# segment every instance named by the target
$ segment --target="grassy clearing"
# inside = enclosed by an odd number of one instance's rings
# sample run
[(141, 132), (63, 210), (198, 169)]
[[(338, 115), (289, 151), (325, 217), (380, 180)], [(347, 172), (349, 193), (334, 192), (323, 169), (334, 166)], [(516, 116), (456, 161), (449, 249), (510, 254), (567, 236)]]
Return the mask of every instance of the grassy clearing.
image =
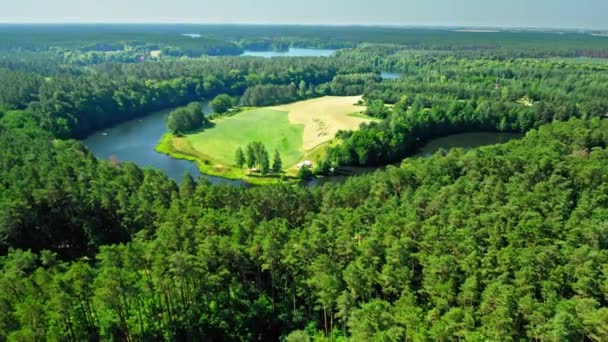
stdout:
[[(176, 158), (195, 161), (202, 173), (234, 179), (242, 179), (255, 184), (275, 183), (284, 180), (290, 181), (297, 172), (295, 165), (302, 160), (321, 160), (327, 147), (339, 143), (334, 138), (338, 130), (357, 130), (361, 123), (376, 120), (360, 113), (362, 107), (355, 105), (362, 97), (327, 97), (294, 103), (282, 106), (250, 109), (229, 117), (224, 117), (213, 120), (211, 126), (199, 132), (182, 137), (165, 135), (157, 147), (157, 151), (170, 155)], [(264, 144), (272, 158), (275, 148), (280, 152), (286, 173), (281, 176), (275, 175), (263, 177), (234, 167), (234, 156), (238, 147), (245, 148), (250, 142), (259, 141)]]
[(160, 153), (166, 154), (174, 158), (192, 161), (196, 163), (201, 173), (209, 175), (238, 180), (244, 180), (251, 184), (260, 185), (265, 185), (274, 184), (282, 182), (293, 182), (300, 181), (286, 174), (282, 175), (276, 175), (262, 176), (252, 173), (245, 169), (241, 169), (228, 165), (224, 165), (220, 164), (210, 156), (201, 153), (192, 147), (185, 137), (178, 137), (171, 134), (165, 134), (161, 139), (155, 150)]
[(202, 173), (214, 176), (218, 176), (231, 179), (241, 179), (246, 176), (245, 170), (243, 170), (220, 164), (212, 156), (206, 155), (194, 149), (185, 137), (177, 137), (170, 134), (165, 134), (155, 149), (158, 152), (169, 155), (174, 158), (178, 159), (189, 160), (195, 162)]
[(261, 108), (243, 112), (233, 116), (220, 119), (213, 122), (215, 126), (204, 131), (186, 136), (188, 141), (193, 149), (204, 155), (213, 156), (208, 159), (226, 165), (233, 165), (235, 153), (238, 147), (244, 148), (250, 143), (256, 141), (262, 142), (272, 156), (276, 148), (280, 151), (284, 165), (296, 164), (303, 156), (302, 138), (303, 126), (290, 124), (287, 113), (269, 108)]

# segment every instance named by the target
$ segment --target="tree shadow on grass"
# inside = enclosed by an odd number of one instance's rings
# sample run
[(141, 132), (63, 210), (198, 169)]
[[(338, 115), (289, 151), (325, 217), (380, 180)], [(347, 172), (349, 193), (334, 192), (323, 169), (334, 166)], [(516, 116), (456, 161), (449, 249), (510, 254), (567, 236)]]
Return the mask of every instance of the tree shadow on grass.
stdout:
[(195, 130), (184, 133), (175, 134), (176, 136), (181, 137), (185, 136), (186, 135), (191, 135), (201, 133), (208, 129), (211, 129), (215, 127), (217, 125), (213, 122), (208, 122), (199, 128)]

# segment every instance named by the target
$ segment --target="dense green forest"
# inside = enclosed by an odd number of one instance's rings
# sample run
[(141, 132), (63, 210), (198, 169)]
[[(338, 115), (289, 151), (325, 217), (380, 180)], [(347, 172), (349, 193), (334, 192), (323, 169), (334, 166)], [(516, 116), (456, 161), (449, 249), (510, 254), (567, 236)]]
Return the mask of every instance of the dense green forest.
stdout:
[[(380, 62), (381, 68), (401, 72), (399, 80), (387, 80), (383, 82), (367, 82), (364, 89), (364, 98), (373, 105), (379, 101), (394, 105), (388, 118), (387, 109), (371, 106), (368, 114), (386, 119), (380, 123), (373, 123), (356, 132), (345, 132), (342, 136), (344, 143), (333, 148), (327, 154), (324, 169), (345, 165), (382, 165), (413, 154), (425, 142), (432, 138), (465, 131), (526, 131), (557, 120), (563, 121), (573, 117), (588, 118), (608, 116), (608, 64), (580, 63), (576, 61), (523, 59), (495, 60), (480, 58), (456, 58), (452, 56), (410, 55), (397, 53)], [(368, 57), (367, 53), (354, 52), (343, 54), (342, 58), (356, 62)]]
[(0, 334), (15, 339), (67, 339), (274, 340), (286, 335), (289, 341), (348, 336), (354, 340), (436, 340), (458, 338), (473, 340), (603, 340), (608, 338), (606, 216), (608, 120), (572, 120), (567, 123), (555, 123), (530, 132), (524, 140), (467, 152), (459, 149), (427, 159), (405, 160), (401, 166), (350, 180), (344, 184), (312, 189), (283, 186), (248, 189), (215, 186), (187, 179), (178, 187), (163, 175), (126, 164), (115, 166), (97, 161), (74, 143), (54, 142), (36, 132), (35, 137), (5, 131), (18, 138), (2, 142), (3, 187), (0, 214), (4, 249), (11, 248), (2, 260)]
[[(0, 25), (0, 292), (0, 341), (82, 340), (273, 341), (608, 341), (608, 62), (600, 58), (565, 58), (577, 56), (602, 57), (607, 50), (604, 38), (577, 33), (501, 32), (486, 35), (447, 31), (388, 28), (224, 26), (111, 26), (101, 35), (94, 27), (31, 27)], [(189, 175), (178, 185), (160, 171), (114, 160), (100, 160), (74, 139), (159, 109), (190, 105), (174, 112), (176, 131), (194, 129), (204, 122), (199, 101), (230, 97), (247, 106), (271, 105), (320, 95), (361, 95), (369, 106), (367, 114), (382, 119), (355, 132), (340, 132), (316, 173), (351, 165), (392, 165), (368, 174), (318, 186), (278, 185), (258, 187), (215, 186)], [(441, 151), (429, 158), (408, 158), (422, 143), (435, 137), (465, 131), (525, 131), (524, 139), (478, 149)], [(344, 48), (330, 58), (298, 58), (208, 57), (223, 48), (236, 50), (299, 47)], [(260, 158), (249, 161), (280, 172), (280, 158), (258, 146)], [(185, 52), (193, 38), (179, 36), (185, 33), (202, 34), (194, 53)], [(165, 50), (165, 57), (139, 60), (142, 51)], [(400, 73), (399, 79), (382, 79), (382, 70)], [(243, 150), (236, 164), (248, 162)]]

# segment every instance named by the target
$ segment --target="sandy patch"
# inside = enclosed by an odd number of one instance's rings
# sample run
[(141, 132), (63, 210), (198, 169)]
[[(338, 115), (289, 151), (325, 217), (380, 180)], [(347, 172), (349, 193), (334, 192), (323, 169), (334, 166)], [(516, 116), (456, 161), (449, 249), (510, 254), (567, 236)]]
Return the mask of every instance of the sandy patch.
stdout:
[(303, 146), (306, 151), (310, 150), (333, 139), (339, 130), (357, 130), (361, 123), (372, 121), (368, 119), (349, 116), (352, 112), (362, 111), (364, 107), (354, 105), (363, 97), (359, 96), (344, 97), (329, 96), (325, 97), (298, 102), (290, 104), (277, 106), (272, 108), (288, 112), (288, 118), (291, 124), (304, 124)]

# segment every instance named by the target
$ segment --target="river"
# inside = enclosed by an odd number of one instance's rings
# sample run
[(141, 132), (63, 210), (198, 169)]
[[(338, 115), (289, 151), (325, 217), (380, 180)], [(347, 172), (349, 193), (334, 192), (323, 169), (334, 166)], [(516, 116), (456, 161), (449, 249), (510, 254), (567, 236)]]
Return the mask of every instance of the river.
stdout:
[(524, 136), (522, 133), (509, 133), (503, 132), (499, 133), (495, 132), (474, 132), (472, 133), (463, 133), (450, 135), (432, 140), (425, 144), (414, 157), (429, 157), (441, 149), (447, 150), (457, 148), (472, 149), (478, 147), (497, 144), (502, 144), (514, 139), (518, 139)]
[[(121, 162), (132, 162), (142, 167), (153, 167), (161, 170), (177, 182), (181, 182), (187, 171), (194, 177), (203, 177), (215, 184), (244, 185), (244, 181), (238, 181), (201, 174), (194, 163), (186, 160), (178, 160), (157, 152), (154, 149), (162, 136), (167, 132), (166, 121), (169, 110), (153, 113), (140, 119), (133, 120), (93, 134), (86, 139), (82, 141), (98, 158), (106, 160), (116, 158)], [(433, 140), (422, 147), (420, 152), (413, 157), (428, 157), (441, 149), (462, 148), (469, 149), (482, 146), (508, 142), (510, 140), (522, 137), (522, 134), (514, 133), (500, 133), (478, 132), (451, 135)], [(331, 181), (339, 181), (339, 177), (326, 179), (321, 182), (312, 182), (311, 185)], [(209, 113), (210, 108), (206, 104), (204, 112)]]
[[(186, 172), (190, 173), (194, 178), (203, 177), (215, 184), (241, 185), (245, 182), (216, 177), (201, 174), (194, 162), (175, 159), (163, 154), (159, 153), (154, 150), (160, 139), (167, 131), (166, 120), (169, 110), (153, 113), (142, 118), (126, 122), (105, 130), (97, 132), (82, 141), (85, 146), (94, 153), (97, 158), (107, 160), (112, 157), (121, 162), (132, 162), (141, 167), (152, 167), (162, 170), (171, 178), (177, 182), (181, 182)], [(207, 114), (209, 107), (207, 103), (203, 108)]]

